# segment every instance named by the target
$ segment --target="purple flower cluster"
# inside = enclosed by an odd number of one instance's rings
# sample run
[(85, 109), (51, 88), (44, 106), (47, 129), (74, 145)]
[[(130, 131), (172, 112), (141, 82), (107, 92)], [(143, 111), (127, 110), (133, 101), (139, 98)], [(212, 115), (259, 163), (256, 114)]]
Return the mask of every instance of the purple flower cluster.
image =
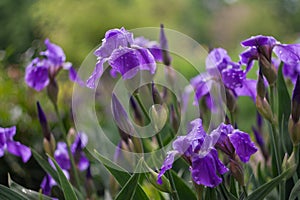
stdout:
[(78, 83), (83, 84), (72, 65), (70, 62), (66, 62), (66, 57), (61, 47), (50, 42), (48, 38), (45, 41), (46, 50), (39, 53), (43, 58), (38, 57), (32, 60), (26, 68), (25, 77), (25, 81), (28, 86), (35, 89), (36, 91), (40, 91), (46, 87), (50, 82), (54, 80), (55, 77), (61, 69), (68, 70), (69, 72), (69, 76), (70, 80)]
[[(86, 146), (88, 142), (88, 138), (86, 134), (82, 133), (78, 133), (72, 145), (71, 146), (71, 151), (75, 159), (75, 163), (78, 169), (78, 170), (82, 171), (86, 170), (89, 166), (90, 165), (89, 161), (82, 151)], [(69, 180), (70, 178), (69, 170), (71, 169), (71, 164), (67, 148), (67, 144), (63, 142), (57, 142), (57, 147), (54, 153), (54, 158), (63, 171), (65, 175)], [(52, 179), (51, 175), (47, 174), (42, 181), (41, 186), (42, 189), (44, 194), (49, 195), (50, 195), (51, 191), (51, 188), (57, 184), (53, 178)], [(48, 160), (51, 166), (55, 169), (56, 169), (53, 163), (49, 158)]]
[(117, 74), (117, 73), (121, 74), (123, 79), (129, 79), (135, 76), (139, 70), (147, 70), (154, 74), (156, 70), (156, 61), (162, 61), (162, 56), (161, 51), (159, 46), (156, 42), (150, 41), (142, 37), (133, 38), (133, 34), (129, 32), (123, 28), (119, 29), (114, 29), (107, 31), (101, 45), (94, 53), (97, 57), (97, 61), (96, 66), (92, 74), (87, 81), (87, 86), (90, 88), (95, 88), (96, 81), (100, 78), (103, 73), (103, 65), (107, 62), (111, 67), (110, 73), (114, 78)]
[(23, 162), (25, 163), (26, 162), (30, 159), (31, 155), (31, 149), (24, 145), (19, 142), (14, 141), (13, 138), (16, 133), (16, 128), (14, 125), (13, 127), (5, 128), (0, 127), (0, 156), (1, 158), (4, 154), (6, 150), (10, 153), (17, 156), (21, 157)]
[(203, 128), (201, 119), (198, 118), (190, 122), (190, 126), (188, 129), (187, 135), (178, 137), (173, 143), (173, 150), (168, 152), (159, 174), (157, 182), (162, 185), (162, 175), (168, 170), (172, 168), (176, 155), (180, 155), (189, 162), (192, 177), (194, 182), (208, 187), (215, 187), (222, 182), (220, 175), (229, 171), (229, 169), (219, 160), (217, 148), (223, 152), (228, 155), (230, 159), (234, 159), (237, 154), (242, 162), (248, 162), (250, 158), (257, 150), (254, 144), (251, 140), (248, 134), (234, 128), (229, 124), (220, 124), (219, 127), (213, 130), (211, 134), (207, 135)]

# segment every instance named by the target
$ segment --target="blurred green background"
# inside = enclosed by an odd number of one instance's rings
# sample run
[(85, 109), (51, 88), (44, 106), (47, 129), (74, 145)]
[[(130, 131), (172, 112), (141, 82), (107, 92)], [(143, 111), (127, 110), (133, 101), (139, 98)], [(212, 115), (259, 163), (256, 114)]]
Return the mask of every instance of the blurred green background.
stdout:
[[(299, 37), (300, 29), (300, 0), (177, 0), (155, 0), (151, 1), (133, 0), (91, 0), (87, 1), (79, 0), (56, 0), (48, 1), (26, 0), (0, 0), (0, 7), (0, 127), (17, 125), (17, 134), (16, 139), (41, 151), (42, 132), (38, 123), (35, 104), (37, 100), (41, 101), (49, 119), (51, 126), (55, 127), (56, 120), (50, 103), (47, 99), (45, 91), (38, 93), (24, 85), (24, 73), (26, 65), (43, 47), (43, 40), (48, 37), (53, 42), (61, 46), (67, 55), (67, 60), (72, 62), (75, 68), (79, 66), (88, 53), (101, 42), (105, 32), (109, 29), (123, 27), (130, 29), (144, 27), (158, 27), (162, 23), (168, 28), (176, 30), (190, 36), (208, 48), (221, 47), (227, 49), (233, 60), (238, 61), (238, 54), (244, 49), (239, 45), (240, 41), (254, 35), (260, 34), (271, 35), (284, 43), (292, 43)], [(28, 164), (20, 163), (19, 159), (10, 155), (0, 158), (0, 169), (1, 183), (5, 183), (6, 172), (10, 172), (15, 180), (32, 189), (38, 189), (43, 173), (32, 158)], [(70, 82), (65, 82), (61, 87), (60, 104), (64, 105), (62, 111), (67, 120), (71, 115), (70, 108), (72, 90), (68, 89), (72, 86)], [(254, 106), (249, 99), (241, 99), (243, 103), (247, 102), (247, 106), (239, 110), (239, 116), (248, 116), (251, 112), (253, 120), (255, 115), (253, 111)], [(249, 117), (246, 119), (238, 118), (239, 125), (250, 131)], [(37, 175), (33, 177), (29, 176), (33, 171)], [(60, 81), (64, 80), (65, 76), (59, 76)], [(189, 74), (190, 78), (196, 74)]]

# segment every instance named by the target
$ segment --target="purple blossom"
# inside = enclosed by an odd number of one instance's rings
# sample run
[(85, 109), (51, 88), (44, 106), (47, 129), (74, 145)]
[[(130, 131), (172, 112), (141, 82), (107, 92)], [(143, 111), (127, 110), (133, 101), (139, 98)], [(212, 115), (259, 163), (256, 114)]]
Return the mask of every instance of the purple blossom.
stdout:
[(259, 35), (250, 38), (241, 42), (241, 45), (245, 47), (249, 47), (248, 49), (240, 54), (240, 63), (247, 66), (246, 71), (248, 71), (252, 68), (254, 60), (258, 60), (262, 55), (272, 64), (277, 68), (279, 65), (277, 61), (274, 63), (272, 56), (272, 51), (275, 53), (279, 60), (283, 62), (284, 64), (283, 68), (283, 72), (286, 77), (290, 78), (293, 83), (295, 83), (297, 76), (300, 72), (300, 44), (281, 44), (272, 37), (270, 36), (265, 36)]
[(268, 46), (272, 48), (277, 42), (275, 38), (271, 36), (270, 36), (256, 35), (258, 36), (253, 36), (241, 42), (241, 45), (245, 47), (254, 47), (258, 48), (262, 46)]
[(251, 155), (255, 153), (257, 149), (255, 145), (251, 140), (248, 134), (237, 129), (235, 129), (229, 124), (227, 125), (222, 123), (219, 126), (212, 134), (220, 134), (220, 136), (217, 143), (216, 142), (216, 147), (228, 155), (232, 158), (234, 158), (234, 154), (236, 153), (239, 157), (241, 161), (245, 162), (245, 163), (249, 161)]
[(190, 122), (187, 133), (187, 135), (177, 137), (177, 139), (172, 143), (173, 150), (169, 151), (164, 161), (157, 179), (158, 184), (162, 184), (162, 175), (168, 170), (172, 168), (176, 156), (183, 156), (189, 163), (192, 177), (194, 182), (209, 187), (215, 187), (223, 181), (218, 175), (227, 173), (228, 169), (219, 159), (216, 147), (234, 159), (236, 153), (243, 162), (248, 162), (251, 155), (255, 153), (257, 149), (254, 144), (250, 139), (249, 135), (237, 129), (235, 129), (230, 125), (220, 124), (219, 127), (212, 131), (211, 135), (207, 135), (203, 128), (201, 119), (199, 118)]
[(222, 181), (218, 174), (223, 174), (227, 172), (228, 170), (220, 160), (219, 161), (217, 150), (215, 149), (211, 149), (210, 151), (205, 157), (195, 156), (192, 159), (193, 166), (191, 172), (192, 170), (192, 176), (194, 181), (199, 185), (204, 185), (208, 187), (215, 187), (221, 183)]
[(248, 71), (252, 68), (254, 59), (258, 61), (259, 57), (263, 57), (267, 59), (267, 60), (271, 62), (271, 57), (272, 51), (275, 45), (278, 43), (276, 39), (270, 36), (256, 35), (258, 36), (253, 36), (241, 42), (241, 45), (245, 47), (249, 47), (248, 49), (240, 54), (240, 63), (247, 66), (246, 71)]
[(62, 142), (58, 142), (57, 145), (57, 147), (54, 153), (54, 157), (58, 164), (62, 169), (69, 170), (71, 166), (70, 159), (68, 154), (67, 147), (66, 143)]
[(103, 72), (103, 65), (107, 62), (112, 67), (111, 72), (111, 76), (116, 76), (117, 73), (121, 74), (123, 79), (129, 79), (136, 75), (139, 70), (147, 70), (154, 74), (156, 69), (156, 65), (155, 61), (161, 61), (162, 57), (159, 51), (159, 46), (155, 43), (147, 40), (143, 38), (138, 38), (134, 39), (133, 34), (129, 32), (123, 28), (119, 29), (113, 29), (106, 32), (105, 37), (102, 41), (102, 45), (93, 53), (97, 56), (97, 62), (94, 70), (92, 74), (87, 81), (87, 86), (90, 88), (95, 88), (96, 81), (100, 78)]
[(141, 36), (141, 37), (134, 38), (134, 44), (143, 48), (147, 48), (151, 53), (155, 59), (157, 61), (162, 62), (162, 53), (160, 45), (155, 41), (151, 41)]
[(30, 87), (34, 88), (35, 90), (40, 91), (46, 87), (49, 83), (50, 82), (49, 78), (48, 65), (46, 60), (42, 60), (38, 58), (36, 58), (31, 61), (31, 63), (26, 67), (25, 78), (26, 84)]
[(69, 70), (69, 77), (71, 81), (76, 82), (81, 85), (83, 84), (82, 80), (80, 79), (75, 70), (70, 62), (65, 62), (66, 58), (62, 48), (50, 42), (48, 38), (45, 41), (46, 50), (39, 54), (44, 57), (41, 58), (37, 57), (30, 62), (26, 68), (25, 77), (25, 81), (28, 86), (33, 88), (38, 91), (40, 91), (46, 87), (49, 84), (50, 80), (55, 78), (55, 77), (61, 69)]
[(225, 174), (228, 170), (224, 165), (218, 158), (218, 154), (213, 145), (217, 142), (215, 135), (212, 137), (206, 134), (203, 128), (201, 119), (195, 119), (189, 124), (188, 131), (187, 135), (183, 136), (179, 136), (173, 143), (173, 150), (168, 152), (165, 160), (161, 168), (157, 181), (160, 184), (162, 184), (162, 180), (161, 178), (166, 171), (172, 168), (176, 155), (181, 155), (189, 161), (192, 177), (195, 183), (204, 185), (210, 187), (215, 187), (223, 181), (219, 176), (219, 174)]
[(25, 163), (29, 160), (31, 156), (31, 149), (24, 145), (19, 142), (14, 141), (13, 138), (16, 133), (16, 128), (14, 125), (13, 127), (5, 128), (0, 127), (0, 156), (1, 158), (4, 154), (6, 150), (10, 153), (17, 156), (21, 157), (23, 162)]
[(228, 52), (224, 49), (220, 48), (214, 48), (209, 54), (206, 59), (206, 68), (209, 69), (213, 69), (217, 68), (220, 72), (224, 69), (227, 68), (228, 62), (231, 62), (231, 59), (227, 53)]
[(283, 68), (283, 72), (286, 77), (290, 78), (293, 83), (295, 83), (298, 75), (300, 74), (300, 44), (289, 44), (291, 45), (285, 44), (279, 44), (274, 47), (274, 52), (280, 60), (284, 63)]
[(203, 73), (193, 78), (190, 82), (194, 89), (196, 94), (195, 98), (195, 102), (197, 102), (204, 96), (208, 94), (213, 84), (218, 83), (224, 84), (225, 88), (231, 90), (233, 94), (237, 97), (238, 96), (250, 96), (255, 102), (256, 94), (256, 80), (251, 80), (246, 78), (246, 71), (242, 70), (239, 63), (232, 62), (225, 49), (218, 48), (211, 51), (207, 57), (206, 62), (206, 68), (209, 73)]
[(46, 39), (44, 42), (45, 45), (47, 49), (45, 51), (41, 52), (40, 51), (40, 55), (45, 56), (47, 59), (51, 64), (53, 66), (58, 68), (58, 67), (62, 66), (66, 59), (64, 52), (61, 47), (52, 43), (51, 43), (49, 39)]
[(291, 112), (291, 116), (295, 124), (299, 121), (300, 113), (300, 75), (298, 75), (296, 81), (296, 82), (292, 95), (292, 99)]

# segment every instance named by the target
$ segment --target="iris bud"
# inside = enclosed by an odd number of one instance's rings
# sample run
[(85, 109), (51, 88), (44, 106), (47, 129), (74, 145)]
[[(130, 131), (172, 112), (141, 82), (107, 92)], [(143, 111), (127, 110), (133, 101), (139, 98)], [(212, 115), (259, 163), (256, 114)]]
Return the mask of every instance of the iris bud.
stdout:
[(245, 186), (244, 179), (243, 169), (241, 163), (240, 163), (237, 161), (231, 159), (230, 162), (230, 167), (229, 167), (231, 172), (233, 176), (238, 182), (241, 186)]
[(270, 122), (272, 123), (276, 123), (275, 119), (274, 119), (272, 110), (269, 104), (266, 99), (267, 98), (260, 98), (258, 95), (256, 98), (256, 106), (259, 113)]
[(168, 43), (165, 35), (164, 28), (163, 24), (161, 24), (160, 37), (160, 42), (162, 50), (163, 62), (166, 66), (170, 66), (171, 62), (171, 60), (168, 50)]
[(290, 138), (294, 146), (299, 145), (300, 143), (300, 121), (299, 121), (296, 123), (295, 123), (293, 118), (291, 117), (290, 117), (288, 125), (288, 127)]
[(300, 115), (300, 79), (298, 74), (296, 84), (294, 89), (293, 91), (291, 107), (291, 115), (294, 122), (295, 123), (297, 123), (299, 119)]

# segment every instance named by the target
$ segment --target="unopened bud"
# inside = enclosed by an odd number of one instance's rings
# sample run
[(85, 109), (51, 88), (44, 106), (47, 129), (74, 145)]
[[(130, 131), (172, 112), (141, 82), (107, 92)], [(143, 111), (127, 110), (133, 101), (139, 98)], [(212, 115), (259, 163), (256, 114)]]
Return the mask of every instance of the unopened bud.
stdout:
[(39, 102), (37, 102), (37, 106), (38, 114), (39, 121), (41, 126), (44, 137), (49, 141), (50, 141), (50, 136), (51, 134), (49, 130), (47, 119), (45, 114)]
[(161, 177), (162, 181), (162, 184), (159, 184), (157, 183), (158, 173), (157, 173), (149, 167), (147, 166), (146, 165), (148, 172), (149, 170), (149, 173), (145, 173), (148, 181), (156, 188), (161, 191), (164, 192), (171, 193), (172, 191), (170, 183), (168, 179), (164, 176)]
[(226, 96), (226, 104), (229, 111), (233, 113), (236, 107), (236, 99), (232, 91), (228, 89), (225, 90)]
[(299, 120), (296, 124), (294, 121), (292, 117), (292, 115), (289, 120), (288, 126), (290, 138), (294, 146), (299, 145), (300, 143), (300, 122)]
[(261, 70), (260, 68), (259, 73), (258, 79), (256, 87), (257, 92), (257, 96), (259, 96), (261, 98), (265, 98), (266, 94), (266, 90), (264, 82), (263, 75)]
[[(112, 97), (112, 106), (113, 116), (118, 127), (121, 131), (119, 131), (121, 134), (123, 133), (127, 135), (128, 134), (134, 134), (134, 130), (135, 130), (130, 120), (126, 111), (119, 100), (113, 92)], [(126, 139), (122, 137), (122, 135), (120, 136), (124, 139)]]
[(256, 106), (259, 113), (270, 122), (273, 123), (275, 123), (275, 119), (274, 119), (272, 110), (268, 102), (267, 102), (266, 98), (263, 98), (263, 99), (258, 96), (256, 98)]
[(68, 132), (67, 136), (67, 140), (68, 144), (72, 144), (74, 141), (76, 137), (76, 130), (72, 127), (71, 127)]
[(297, 123), (299, 119), (300, 115), (300, 79), (298, 74), (297, 79), (294, 90), (293, 91), (291, 106), (291, 114), (292, 118), (294, 121), (294, 123)]
[(277, 79), (277, 72), (275, 68), (269, 60), (264, 56), (260, 56), (258, 60), (260, 69), (262, 72), (262, 73), (266, 78), (269, 84), (270, 85), (274, 85)]
[(137, 103), (133, 97), (132, 95), (130, 98), (130, 104), (133, 110), (134, 115), (134, 119), (135, 121), (138, 125), (142, 125), (143, 123), (143, 115), (141, 110), (137, 104)]
[(161, 24), (160, 35), (160, 42), (162, 53), (163, 62), (166, 66), (170, 66), (171, 62), (171, 58), (169, 52), (167, 39), (165, 35), (164, 28), (163, 24)]
[(45, 138), (43, 140), (43, 145), (45, 152), (51, 156), (54, 156), (54, 154), (56, 147), (56, 142), (54, 137), (53, 134), (50, 133), (50, 140), (49, 140)]
[(162, 104), (163, 102), (159, 92), (155, 86), (155, 85), (152, 81), (152, 96), (154, 104)]
[(297, 168), (295, 157), (294, 151), (289, 158), (287, 153), (286, 153), (283, 159), (282, 166), (282, 170), (285, 171), (283, 172), (288, 171), (288, 173), (285, 177), (285, 181), (286, 180), (292, 177), (294, 174)]
[(137, 137), (131, 137), (132, 142), (134, 146), (134, 149), (135, 153), (143, 153), (143, 147), (141, 139)]
[(240, 163), (237, 161), (231, 159), (230, 162), (230, 167), (229, 167), (231, 172), (233, 176), (238, 182), (241, 186), (245, 186), (244, 179), (244, 174), (243, 169), (241, 163)]
[(150, 109), (150, 115), (152, 119), (153, 125), (156, 132), (156, 133), (160, 131), (165, 125), (166, 121), (168, 117), (168, 114), (167, 109), (165, 105), (155, 104)]
[(48, 96), (54, 105), (58, 104), (57, 103), (58, 92), (59, 90), (58, 86), (54, 78), (52, 78), (51, 77), (50, 82), (47, 87), (47, 92)]

